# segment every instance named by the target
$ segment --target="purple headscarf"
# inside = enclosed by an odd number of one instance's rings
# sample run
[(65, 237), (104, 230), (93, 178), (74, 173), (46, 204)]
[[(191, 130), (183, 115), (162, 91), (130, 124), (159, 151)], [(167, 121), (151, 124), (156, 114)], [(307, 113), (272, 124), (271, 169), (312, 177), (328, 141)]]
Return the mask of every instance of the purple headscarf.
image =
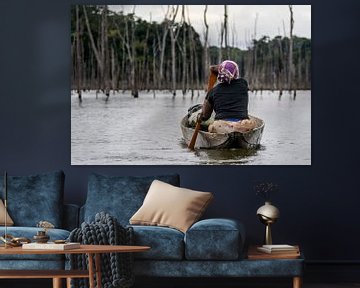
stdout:
[(239, 77), (239, 69), (237, 64), (233, 61), (229, 60), (224, 60), (218, 67), (218, 74), (217, 78), (219, 82), (223, 83), (225, 82), (229, 83), (234, 79), (238, 79)]

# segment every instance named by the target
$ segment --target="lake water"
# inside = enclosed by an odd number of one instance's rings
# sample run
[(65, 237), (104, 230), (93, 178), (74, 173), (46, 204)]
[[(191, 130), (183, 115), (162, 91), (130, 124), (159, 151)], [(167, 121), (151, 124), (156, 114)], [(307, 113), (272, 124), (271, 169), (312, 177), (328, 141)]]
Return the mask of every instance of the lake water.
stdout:
[(311, 91), (298, 91), (296, 98), (286, 92), (279, 98), (278, 92), (265, 91), (249, 94), (249, 113), (264, 120), (265, 126), (260, 149), (253, 151), (248, 151), (240, 149), (222, 150), (198, 150), (194, 152), (188, 150), (182, 139), (180, 127), (180, 122), (190, 106), (203, 102), (205, 95), (202, 91), (199, 96), (191, 99), (190, 95), (183, 97), (180, 92), (174, 99), (170, 93), (157, 92), (155, 98), (152, 92), (141, 92), (138, 98), (134, 98), (127, 92), (123, 93), (111, 94), (109, 100), (105, 102), (105, 96), (100, 93), (97, 99), (95, 92), (83, 93), (83, 100), (80, 104), (76, 94), (72, 93), (71, 98), (71, 165), (225, 165), (311, 165)]

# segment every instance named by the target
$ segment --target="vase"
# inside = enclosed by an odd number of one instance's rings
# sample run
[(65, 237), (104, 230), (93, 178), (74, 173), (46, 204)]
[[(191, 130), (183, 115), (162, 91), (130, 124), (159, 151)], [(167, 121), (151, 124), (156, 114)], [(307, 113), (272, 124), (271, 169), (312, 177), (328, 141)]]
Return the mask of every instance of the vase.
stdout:
[(36, 235), (33, 236), (33, 240), (34, 239), (36, 243), (47, 243), (50, 238), (46, 233), (46, 231), (38, 231)]
[(276, 222), (276, 220), (280, 217), (280, 213), (278, 208), (271, 204), (271, 202), (267, 201), (266, 201), (264, 205), (260, 207), (257, 211), (257, 214), (261, 222), (265, 225), (265, 229), (264, 244), (268, 245), (272, 245), (272, 240), (271, 225)]

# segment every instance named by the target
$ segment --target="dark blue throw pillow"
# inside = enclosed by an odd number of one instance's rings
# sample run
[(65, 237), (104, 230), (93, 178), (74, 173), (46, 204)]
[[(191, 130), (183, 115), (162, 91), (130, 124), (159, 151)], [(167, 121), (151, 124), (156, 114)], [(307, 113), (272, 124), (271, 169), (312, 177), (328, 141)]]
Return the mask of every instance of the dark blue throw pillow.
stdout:
[[(44, 220), (54, 224), (56, 228), (62, 228), (63, 205), (64, 183), (64, 173), (60, 171), (46, 173), (28, 176), (8, 176), (8, 213), (13, 220), (15, 226), (36, 227), (38, 222)], [(1, 198), (4, 198), (4, 193), (3, 189), (4, 177), (0, 175), (0, 192)]]
[(121, 225), (129, 225), (129, 220), (136, 211), (140, 208), (152, 182), (156, 179), (170, 184), (176, 186), (180, 186), (180, 179), (178, 174), (171, 175), (149, 176), (142, 177), (126, 176), (107, 176), (96, 174), (91, 174), (89, 177), (87, 198), (84, 207), (84, 221), (89, 222), (93, 221), (95, 214), (101, 212), (105, 212), (115, 217)]

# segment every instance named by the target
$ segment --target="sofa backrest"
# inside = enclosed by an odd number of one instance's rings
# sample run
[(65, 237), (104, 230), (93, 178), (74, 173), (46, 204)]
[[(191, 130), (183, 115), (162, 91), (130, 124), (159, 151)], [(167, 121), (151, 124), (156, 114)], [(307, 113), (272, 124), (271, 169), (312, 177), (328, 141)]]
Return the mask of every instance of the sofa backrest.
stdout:
[(176, 186), (180, 186), (180, 178), (178, 174), (140, 177), (128, 176), (107, 176), (96, 174), (90, 174), (88, 182), (88, 189), (86, 201), (80, 212), (80, 221), (92, 222), (94, 219), (95, 214), (99, 212), (105, 212), (115, 217), (121, 225), (128, 225), (131, 217), (141, 206), (152, 181), (156, 179), (170, 184)]
[[(8, 212), (10, 216), (14, 221), (14, 225), (18, 226), (35, 227), (39, 221), (47, 221), (55, 225), (56, 228), (61, 228), (63, 223), (63, 207), (64, 179), (65, 177), (63, 171), (55, 171), (52, 172), (28, 176), (8, 176), (7, 184), (8, 190), (7, 194), (8, 198), (7, 204), (8, 208)], [(0, 185), (0, 194), (2, 199), (4, 199), (4, 185)], [(4, 182), (3, 176), (0, 176), (0, 184)]]

